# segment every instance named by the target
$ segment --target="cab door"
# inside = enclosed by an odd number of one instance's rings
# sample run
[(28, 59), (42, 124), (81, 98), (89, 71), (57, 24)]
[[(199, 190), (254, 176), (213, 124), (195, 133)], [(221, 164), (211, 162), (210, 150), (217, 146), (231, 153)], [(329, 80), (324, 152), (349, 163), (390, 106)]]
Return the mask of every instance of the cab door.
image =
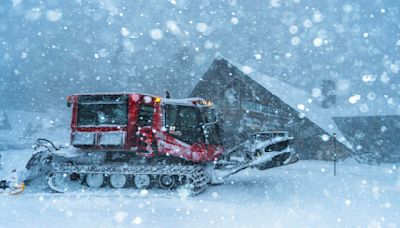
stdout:
[(137, 137), (137, 153), (144, 156), (148, 157), (152, 157), (155, 156), (154, 139), (153, 131), (152, 130), (154, 115), (155, 112), (154, 107), (152, 103), (144, 103), (144, 102), (139, 105), (137, 124), (138, 129), (136, 133)]

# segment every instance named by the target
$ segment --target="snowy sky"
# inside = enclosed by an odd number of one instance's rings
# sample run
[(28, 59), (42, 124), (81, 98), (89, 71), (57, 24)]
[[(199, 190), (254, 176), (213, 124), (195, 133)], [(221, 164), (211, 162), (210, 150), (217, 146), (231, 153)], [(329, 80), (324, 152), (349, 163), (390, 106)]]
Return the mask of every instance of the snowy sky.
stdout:
[(102, 91), (136, 91), (163, 95), (166, 88), (176, 97), (182, 97), (187, 95), (212, 61), (216, 53), (221, 53), (228, 58), (301, 88), (317, 97), (322, 80), (328, 79), (336, 82), (339, 103), (360, 105), (364, 109), (376, 108), (376, 104), (390, 113), (399, 113), (400, 61), (400, 1), (346, 1), (288, 0), (217, 1), (205, 0), (190, 1), (182, 0), (159, 1), (153, 0), (140, 1), (102, 0), (83, 1), (79, 0), (68, 1), (3, 0), (0, 7), (0, 103), (10, 108), (40, 108), (65, 103), (65, 96), (72, 93)]

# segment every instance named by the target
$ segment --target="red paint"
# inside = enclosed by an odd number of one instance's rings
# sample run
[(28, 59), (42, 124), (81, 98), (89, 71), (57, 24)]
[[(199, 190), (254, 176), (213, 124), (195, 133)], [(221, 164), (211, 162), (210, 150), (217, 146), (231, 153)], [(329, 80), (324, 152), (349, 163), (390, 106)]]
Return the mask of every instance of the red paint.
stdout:
[[(129, 153), (135, 153), (140, 156), (146, 157), (165, 156), (173, 156), (182, 158), (189, 161), (197, 162), (212, 161), (217, 159), (223, 152), (223, 147), (220, 145), (206, 145), (206, 143), (198, 143), (191, 145), (185, 143), (175, 138), (163, 130), (163, 109), (162, 102), (158, 97), (140, 94), (112, 94), (115, 95), (128, 95), (128, 117), (127, 126), (77, 126), (78, 104), (78, 97), (81, 95), (72, 95), (72, 102), (71, 139), (71, 145), (74, 132), (96, 132), (96, 133), (121, 131), (126, 133), (125, 144), (120, 148), (108, 148), (97, 145), (81, 148), (82, 150), (115, 151), (124, 151)], [(152, 126), (146, 127), (138, 128), (138, 117), (140, 106), (145, 103), (154, 107), (154, 111), (152, 119)], [(196, 106), (196, 101), (188, 101), (182, 105)], [(145, 96), (150, 97), (145, 99)]]

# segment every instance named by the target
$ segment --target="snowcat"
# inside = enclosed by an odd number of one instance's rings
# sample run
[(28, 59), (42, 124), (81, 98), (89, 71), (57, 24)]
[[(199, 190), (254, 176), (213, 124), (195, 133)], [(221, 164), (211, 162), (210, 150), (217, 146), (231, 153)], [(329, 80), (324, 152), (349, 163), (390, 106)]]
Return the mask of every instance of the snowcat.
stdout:
[(105, 186), (120, 188), (132, 186), (140, 189), (159, 188), (169, 190), (180, 188), (187, 189), (192, 196), (204, 191), (210, 184), (220, 184), (229, 176), (247, 168), (257, 168), (261, 170), (294, 163), (298, 158), (290, 143), (293, 138), (288, 136), (287, 132), (260, 133), (226, 152), (223, 146), (223, 133), (215, 107), (211, 102), (201, 98), (173, 99), (134, 93), (106, 93), (104, 94), (80, 94), (67, 97), (67, 106), (72, 108), (70, 143), (68, 147), (60, 147), (45, 139), (38, 139), (32, 156), (25, 169), (14, 173), (13, 178), (0, 182), (0, 188), (7, 189), (10, 194), (21, 192), (30, 181), (39, 177), (45, 177), (49, 188), (56, 192), (67, 192), (77, 188), (99, 188)]

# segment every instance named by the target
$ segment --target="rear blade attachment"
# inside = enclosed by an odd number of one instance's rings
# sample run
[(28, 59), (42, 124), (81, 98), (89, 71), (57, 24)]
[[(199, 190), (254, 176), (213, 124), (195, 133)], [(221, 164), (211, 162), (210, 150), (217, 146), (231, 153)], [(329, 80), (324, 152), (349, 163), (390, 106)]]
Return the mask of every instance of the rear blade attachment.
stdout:
[(280, 135), (256, 142), (252, 141), (246, 141), (229, 151), (222, 159), (218, 161), (216, 167), (211, 172), (211, 184), (222, 184), (226, 178), (248, 168), (256, 168), (260, 170), (264, 170), (294, 163), (298, 161), (298, 157), (293, 148), (291, 148), (290, 143), (293, 139), (286, 134)]

